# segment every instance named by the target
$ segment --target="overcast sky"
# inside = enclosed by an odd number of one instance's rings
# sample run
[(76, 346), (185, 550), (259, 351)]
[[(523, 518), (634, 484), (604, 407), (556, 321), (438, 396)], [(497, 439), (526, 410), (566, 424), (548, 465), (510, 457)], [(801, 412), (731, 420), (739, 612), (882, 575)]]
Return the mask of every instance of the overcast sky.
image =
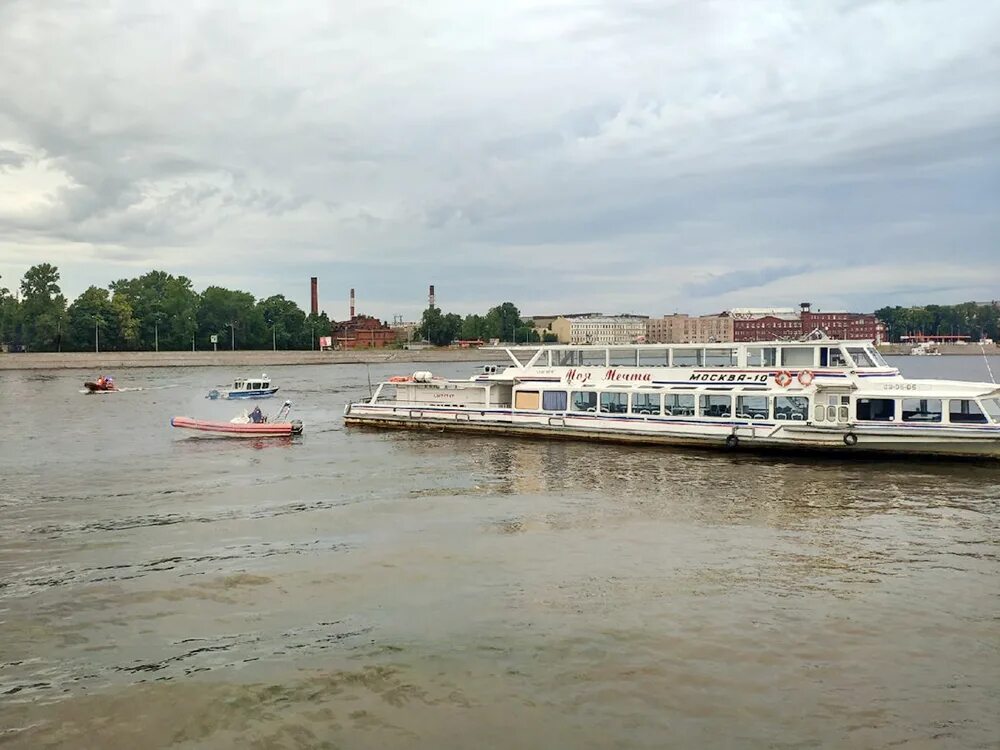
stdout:
[(3, 0), (0, 14), (0, 285), (13, 288), (28, 265), (46, 260), (59, 266), (66, 294), (155, 268), (190, 276), (198, 290), (215, 283), (265, 296), (279, 292), (307, 306), (309, 275), (319, 276), (322, 306), (335, 318), (346, 316), (348, 287), (357, 287), (359, 310), (383, 317), (418, 317), (431, 282), (445, 311), (475, 312), (509, 298), (528, 315), (583, 310), (704, 313), (736, 306), (793, 305), (806, 299), (823, 309), (870, 310), (882, 305), (1000, 298), (1000, 4), (994, 0), (817, 0), (719, 1), (572, 0), (295, 2)]

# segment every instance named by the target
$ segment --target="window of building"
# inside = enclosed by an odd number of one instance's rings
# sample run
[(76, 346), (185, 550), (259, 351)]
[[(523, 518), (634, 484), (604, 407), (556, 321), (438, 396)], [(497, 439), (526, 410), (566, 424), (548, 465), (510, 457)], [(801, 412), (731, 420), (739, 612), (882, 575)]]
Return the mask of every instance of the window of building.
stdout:
[(538, 410), (540, 403), (540, 395), (538, 391), (519, 391), (515, 393), (515, 401), (514, 408), (525, 410)]
[(926, 399), (904, 398), (902, 402), (901, 416), (903, 422), (942, 422), (942, 401), (939, 399)]
[(894, 399), (858, 399), (856, 403), (856, 418), (860, 421), (893, 421), (895, 416), (895, 409), (896, 403)]
[(747, 366), (752, 367), (770, 367), (776, 365), (776, 348), (772, 347), (751, 347), (747, 349)]
[(710, 367), (734, 367), (738, 364), (737, 350), (732, 348), (712, 348), (704, 350), (704, 358), (705, 366)]
[(633, 393), (631, 399), (631, 411), (635, 414), (658, 415), (660, 412), (660, 405), (661, 399), (660, 394), (640, 393)]
[(584, 412), (596, 412), (597, 408), (597, 395), (596, 391), (572, 391), (572, 410)]
[(704, 394), (700, 396), (700, 412), (703, 417), (723, 418), (727, 418), (731, 416), (731, 408), (732, 398), (728, 395), (712, 395)]
[(566, 391), (544, 391), (542, 397), (542, 409), (549, 411), (564, 411), (567, 409), (568, 399)]
[(810, 367), (814, 366), (815, 357), (813, 347), (782, 347), (781, 352), (782, 366), (803, 367)]
[(952, 423), (987, 423), (987, 418), (986, 416), (976, 401), (968, 399), (953, 399), (949, 401), (949, 418)]
[(703, 365), (703, 350), (699, 349), (675, 349), (673, 352), (673, 367), (699, 367)]
[(609, 413), (622, 414), (627, 412), (628, 404), (628, 394), (621, 392), (602, 392), (600, 395), (600, 411), (603, 413)]
[(807, 419), (808, 415), (808, 398), (795, 396), (778, 396), (774, 398), (774, 418), (777, 420), (784, 420), (803, 421)]
[(664, 414), (670, 416), (694, 416), (695, 412), (695, 398), (693, 394), (665, 394), (664, 401)]
[(742, 418), (757, 419), (767, 419), (769, 416), (769, 397), (756, 395), (751, 396), (747, 395), (737, 396), (737, 416)]

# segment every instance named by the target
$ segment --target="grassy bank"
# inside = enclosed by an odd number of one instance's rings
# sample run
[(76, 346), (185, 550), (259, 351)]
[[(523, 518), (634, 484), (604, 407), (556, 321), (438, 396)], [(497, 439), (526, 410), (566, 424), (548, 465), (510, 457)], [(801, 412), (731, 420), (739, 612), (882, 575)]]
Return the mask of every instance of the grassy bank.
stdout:
[(426, 349), (422, 350), (364, 350), (327, 352), (309, 351), (161, 352), (78, 353), (34, 353), (0, 354), (0, 370), (42, 370), (73, 369), (103, 371), (142, 367), (186, 367), (209, 366), (243, 367), (255, 369), (281, 365), (306, 365), (351, 363), (408, 362), (419, 363), (505, 360), (506, 356), (501, 352), (490, 352), (471, 349)]

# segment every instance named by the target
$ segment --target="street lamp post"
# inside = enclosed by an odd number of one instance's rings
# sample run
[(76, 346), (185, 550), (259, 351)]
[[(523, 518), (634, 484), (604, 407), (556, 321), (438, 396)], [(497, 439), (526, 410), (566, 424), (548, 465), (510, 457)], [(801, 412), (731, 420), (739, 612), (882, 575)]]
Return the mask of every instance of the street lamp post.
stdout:
[(235, 320), (228, 324), (231, 329), (231, 350), (235, 351), (235, 325), (239, 322)]
[(276, 352), (276, 341), (275, 326), (276, 325), (272, 324), (272, 350)]
[(94, 317), (95, 323), (95, 353), (99, 353), (99, 318), (96, 314)]

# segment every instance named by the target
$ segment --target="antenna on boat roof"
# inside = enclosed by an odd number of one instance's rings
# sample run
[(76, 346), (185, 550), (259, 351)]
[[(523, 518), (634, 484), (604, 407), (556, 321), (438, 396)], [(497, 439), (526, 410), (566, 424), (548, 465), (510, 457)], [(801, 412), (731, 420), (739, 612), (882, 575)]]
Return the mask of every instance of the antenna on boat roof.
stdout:
[(997, 382), (995, 378), (988, 358), (985, 352), (985, 348), (984, 343), (980, 342), (981, 351), (992, 383), (996, 384)]
[(370, 372), (370, 367), (368, 363), (366, 363), (366, 368), (368, 384), (370, 397), (370, 401), (373, 396), (373, 391)]

